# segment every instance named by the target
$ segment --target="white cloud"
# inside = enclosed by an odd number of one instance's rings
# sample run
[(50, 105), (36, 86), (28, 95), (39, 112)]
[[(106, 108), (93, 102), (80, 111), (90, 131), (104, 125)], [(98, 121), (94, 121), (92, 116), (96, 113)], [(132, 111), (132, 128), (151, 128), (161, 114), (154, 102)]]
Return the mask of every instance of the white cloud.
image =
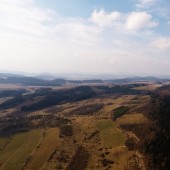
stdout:
[(32, 34), (36, 34), (38, 35), (43, 34), (46, 30), (47, 28), (44, 23), (50, 21), (51, 19), (52, 11), (50, 10), (43, 10), (34, 6), (34, 0), (15, 0), (11, 1), (7, 0), (0, 0), (0, 27), (4, 29), (16, 31), (19, 31)]
[(61, 39), (62, 38), (67, 39), (67, 41), (69, 41), (73, 43), (83, 44), (88, 45), (92, 45), (100, 43), (100, 34), (102, 31), (102, 29), (101, 29), (96, 26), (92, 25), (88, 25), (86, 22), (86, 20), (80, 19), (75, 19), (65, 18), (61, 20), (53, 27), (53, 33), (58, 37), (62, 35)]
[(107, 13), (102, 9), (98, 11), (96, 10), (94, 10), (90, 19), (88, 20), (98, 25), (99, 26), (104, 27), (111, 26), (113, 22), (119, 19), (121, 15), (119, 12), (115, 11), (111, 12), (112, 13)]
[(170, 38), (162, 37), (160, 38), (159, 38), (153, 41), (152, 46), (162, 50), (165, 50), (170, 49)]
[(158, 23), (152, 20), (152, 16), (146, 12), (134, 12), (130, 13), (127, 17), (127, 19), (125, 23), (125, 26), (127, 30), (139, 30), (149, 28), (155, 27), (159, 24)]
[(147, 8), (151, 6), (156, 3), (157, 0), (139, 0), (139, 2), (136, 6), (140, 8)]
[[(9, 0), (0, 0), (0, 31), (1, 35), (5, 33), (5, 34), (9, 36), (14, 35), (19, 37), (26, 38), (31, 35), (38, 36), (37, 38), (40, 36), (46, 38), (51, 38), (56, 40), (54, 41), (62, 41), (78, 43), (82, 44), (91, 45), (97, 43), (99, 39), (97, 37), (100, 33), (101, 29), (97, 26), (88, 24), (87, 20), (80, 18), (69, 18), (65, 17), (63, 18), (58, 16), (56, 12), (48, 9), (42, 9), (36, 6), (35, 0), (13, 0), (12, 2)], [(33, 39), (35, 40), (35, 36)]]

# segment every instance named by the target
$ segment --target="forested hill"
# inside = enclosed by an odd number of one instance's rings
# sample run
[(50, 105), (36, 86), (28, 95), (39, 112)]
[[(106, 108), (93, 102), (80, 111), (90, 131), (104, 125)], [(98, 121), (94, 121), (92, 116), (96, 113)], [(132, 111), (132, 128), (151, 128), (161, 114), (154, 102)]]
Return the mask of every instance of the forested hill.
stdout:
[(0, 78), (0, 83), (5, 83), (20, 84), (30, 86), (55, 86), (62, 85), (66, 83), (66, 80), (62, 79), (58, 79), (52, 80), (51, 81), (39, 79), (32, 77), (9, 77), (5, 78)]
[(18, 84), (29, 86), (59, 86), (63, 85), (67, 83), (77, 83), (75, 84), (80, 83), (78, 84), (87, 83), (104, 83), (102, 82), (104, 81), (95, 79), (87, 80), (69, 80), (61, 79), (57, 78), (59, 79), (50, 80), (46, 80), (33, 77), (21, 77), (17, 76), (19, 77), (1, 77), (0, 80), (1, 85), (2, 83), (5, 84), (5, 83)]
[(72, 88), (68, 89), (56, 90), (49, 88), (42, 88), (37, 90), (33, 93), (24, 95), (21, 94), (0, 104), (0, 109), (6, 109), (17, 106), (22, 106), (21, 109), (23, 111), (30, 111), (37, 110), (48, 107), (53, 105), (57, 105), (63, 103), (69, 102), (73, 102), (86, 99), (97, 96), (107, 95), (114, 94), (120, 95), (121, 94), (125, 95), (134, 94), (140, 94), (145, 93), (145, 92), (133, 89), (133, 85), (117, 85), (112, 87), (106, 86), (79, 86)]

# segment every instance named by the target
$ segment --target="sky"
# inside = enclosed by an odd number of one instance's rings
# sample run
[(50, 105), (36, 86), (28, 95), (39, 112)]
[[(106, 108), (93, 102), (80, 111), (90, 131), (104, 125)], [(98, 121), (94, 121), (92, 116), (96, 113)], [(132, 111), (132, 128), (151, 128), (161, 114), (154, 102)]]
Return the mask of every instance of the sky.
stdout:
[(152, 75), (170, 75), (170, 0), (11, 0), (0, 0), (0, 70), (13, 71), (19, 71), (33, 73), (40, 73), (44, 72), (57, 73), (70, 73), (101, 74)]

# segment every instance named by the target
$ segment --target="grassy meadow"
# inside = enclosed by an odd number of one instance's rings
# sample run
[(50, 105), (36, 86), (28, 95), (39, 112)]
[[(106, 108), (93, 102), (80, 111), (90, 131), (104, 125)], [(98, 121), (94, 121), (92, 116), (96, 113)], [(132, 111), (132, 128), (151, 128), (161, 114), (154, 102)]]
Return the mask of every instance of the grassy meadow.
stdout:
[[(33, 130), (28, 132), (20, 133), (12, 136), (12, 138), (10, 141), (3, 150), (0, 151), (0, 165), (1, 165), (0, 169), (5, 170), (16, 170), (21, 169), (27, 159), (32, 153), (40, 141), (42, 137), (42, 134), (43, 130), (41, 129), (36, 129), (38, 130)], [(4, 140), (5, 139), (0, 139), (0, 141)]]

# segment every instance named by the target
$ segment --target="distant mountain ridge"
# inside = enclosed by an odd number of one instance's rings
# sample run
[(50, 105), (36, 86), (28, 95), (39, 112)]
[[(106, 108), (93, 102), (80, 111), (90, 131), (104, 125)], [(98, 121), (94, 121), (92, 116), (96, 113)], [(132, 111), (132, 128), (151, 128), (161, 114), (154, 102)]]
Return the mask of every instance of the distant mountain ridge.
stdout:
[(58, 86), (62, 85), (66, 83), (66, 80), (62, 79), (56, 79), (51, 81), (39, 79), (34, 77), (8, 77), (6, 78), (0, 78), (0, 83), (7, 83), (18, 84), (30, 86)]
[(0, 73), (0, 78), (4, 78), (13, 77), (24, 77), (24, 75), (17, 74), (7, 73)]
[(88, 83), (106, 83), (121, 84), (125, 83), (142, 82), (157, 82), (170, 81), (170, 79), (163, 79), (151, 76), (146, 77), (142, 77), (138, 76), (124, 78), (118, 79), (103, 80), (101, 79), (94, 79), (74, 80), (70, 80), (62, 78), (57, 78), (54, 76), (46, 74), (46, 75), (32, 76), (28, 77), (23, 75), (7, 73), (0, 73), (0, 83), (8, 83), (25, 85), (30, 86), (59, 86), (63, 85), (67, 83), (79, 84)]
[(167, 79), (163, 79), (155, 77), (150, 76), (146, 77), (134, 76), (136, 77), (132, 77), (120, 79), (117, 79), (105, 80), (111, 83), (127, 83), (134, 82), (137, 81), (135, 82), (140, 81), (154, 81), (155, 82), (160, 81), (164, 81)]
[(58, 79), (50, 80), (46, 80), (33, 77), (19, 77), (21, 76), (13, 77), (12, 76), (6, 77), (4, 76), (0, 78), (0, 83), (3, 84), (1, 83), (5, 84), (8, 83), (25, 85), (30, 86), (59, 86), (63, 85), (67, 83), (101, 83), (104, 81), (100, 80), (81, 80), (83, 81), (79, 80), (67, 80), (59, 78)]

